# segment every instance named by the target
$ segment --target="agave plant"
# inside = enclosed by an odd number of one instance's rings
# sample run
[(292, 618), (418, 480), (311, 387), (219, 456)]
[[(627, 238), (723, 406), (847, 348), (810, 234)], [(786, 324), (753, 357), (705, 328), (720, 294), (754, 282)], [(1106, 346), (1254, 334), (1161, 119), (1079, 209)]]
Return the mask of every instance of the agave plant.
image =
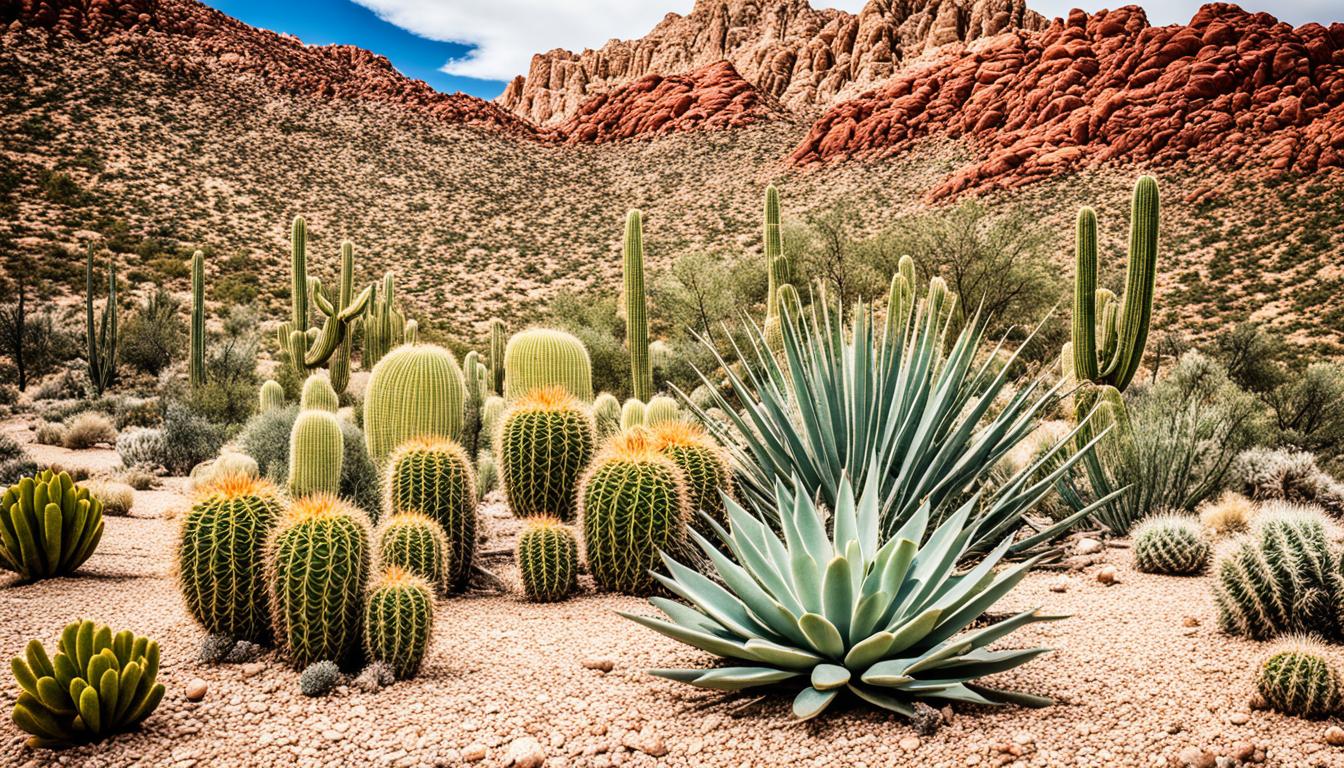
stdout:
[(650, 600), (667, 618), (622, 614), (664, 635), (726, 659), (733, 665), (709, 669), (656, 669), (652, 674), (704, 688), (734, 691), (757, 686), (787, 686), (798, 689), (792, 710), (800, 720), (819, 716), (843, 691), (909, 718), (920, 700), (1044, 706), (1050, 699), (984, 685), (980, 679), (1022, 665), (1049, 649), (991, 650), (989, 646), (1024, 625), (1061, 618), (1029, 610), (985, 626), (969, 628), (1021, 580), (1040, 556), (995, 572), (1010, 545), (1007, 538), (968, 572), (957, 569), (980, 526), (971, 519), (977, 498), (966, 501), (925, 539), (931, 516), (929, 503), (921, 504), (890, 539), (881, 536), (881, 484), (868, 482), (858, 500), (848, 478), (841, 476), (830, 536), (822, 513), (808, 494), (796, 494), (782, 481), (773, 492), (783, 540), (767, 521), (726, 498), (730, 533), (710, 521), (731, 552), (732, 560), (694, 530), (689, 532), (717, 571), (717, 581), (664, 555), (668, 575), (654, 574), (661, 583), (690, 606), (658, 596)]
[[(828, 508), (834, 508), (845, 479), (877, 493), (880, 533), (889, 538), (926, 503), (938, 519), (968, 496), (984, 488), (995, 464), (1033, 430), (1060, 392), (1038, 375), (1014, 392), (1010, 372), (1031, 337), (1002, 363), (1003, 342), (991, 349), (985, 342), (985, 321), (978, 313), (963, 327), (947, 350), (951, 319), (947, 289), (937, 277), (930, 284), (927, 299), (916, 306), (894, 286), (884, 333), (878, 333), (871, 309), (859, 303), (848, 325), (841, 311), (820, 300), (806, 313), (786, 306), (782, 348), (772, 353), (761, 329), (748, 322), (748, 349), (732, 341), (739, 368), (728, 365), (711, 340), (701, 337), (725, 372), (731, 395), (743, 405), (740, 411), (698, 370), (725, 419), (714, 419), (679, 391), (689, 407), (729, 450), (743, 499), (773, 521), (775, 484), (818, 494)], [(1040, 524), (1023, 517), (1096, 444), (1094, 439), (1070, 451), (1077, 429), (1034, 462), (1000, 484), (968, 518), (978, 532), (968, 551), (982, 554), (1018, 532), (1026, 522), (1037, 529), (1011, 546), (1014, 552), (1026, 552), (1064, 532), (1096, 508), (1096, 503), (1053, 525)], [(1004, 395), (998, 412), (991, 407)]]

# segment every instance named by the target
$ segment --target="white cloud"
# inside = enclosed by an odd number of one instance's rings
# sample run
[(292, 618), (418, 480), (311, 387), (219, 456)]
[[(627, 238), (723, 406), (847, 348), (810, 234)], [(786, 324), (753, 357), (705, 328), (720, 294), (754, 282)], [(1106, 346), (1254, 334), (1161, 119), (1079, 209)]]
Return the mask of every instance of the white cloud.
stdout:
[[(1328, 24), (1333, 21), (1344, 21), (1344, 12), (1338, 0), (1240, 0), (1237, 4), (1249, 12), (1267, 12), (1284, 22), (1299, 26), (1313, 21)], [(1137, 3), (1145, 8), (1149, 23), (1155, 25), (1186, 24), (1207, 0), (1151, 0)], [(1080, 7), (1090, 13), (1105, 8), (1114, 8), (1127, 4), (1127, 0), (1112, 0), (1108, 2), (1096, 0), (1028, 0), (1028, 7), (1048, 17), (1067, 17), (1071, 8)]]

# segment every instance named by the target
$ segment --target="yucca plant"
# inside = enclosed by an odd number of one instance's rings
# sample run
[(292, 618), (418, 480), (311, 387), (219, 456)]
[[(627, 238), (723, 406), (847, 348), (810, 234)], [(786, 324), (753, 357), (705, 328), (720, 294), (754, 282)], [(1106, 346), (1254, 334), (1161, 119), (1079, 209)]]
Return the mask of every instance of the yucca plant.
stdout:
[[(792, 712), (802, 720), (820, 715), (842, 692), (910, 718), (918, 701), (1044, 706), (1050, 699), (984, 685), (978, 680), (1022, 665), (1048, 650), (1041, 648), (991, 650), (990, 645), (1028, 623), (1058, 619), (1031, 609), (975, 629), (969, 628), (1020, 581), (1039, 557), (998, 570), (1012, 540), (1004, 539), (975, 566), (964, 572), (957, 568), (988, 521), (975, 519), (976, 498), (964, 503), (925, 538), (933, 516), (929, 502), (922, 503), (889, 538), (882, 534), (882, 484), (873, 476), (858, 499), (847, 477), (840, 477), (831, 527), (810, 493), (795, 494), (783, 481), (775, 486), (772, 520), (726, 499), (731, 530), (713, 524), (731, 554), (731, 558), (693, 530), (690, 534), (716, 571), (718, 581), (663, 555), (668, 575), (654, 574), (661, 584), (690, 605), (657, 596), (650, 601), (667, 619), (622, 614), (664, 635), (726, 659), (733, 665), (709, 669), (656, 669), (651, 674), (704, 688), (734, 691), (757, 686), (779, 685), (797, 689)], [(772, 526), (777, 522), (784, 533), (782, 540)]]
[[(834, 508), (844, 477), (863, 488), (872, 484), (879, 503), (879, 526), (884, 537), (894, 534), (927, 502), (936, 520), (958, 501), (984, 487), (997, 461), (1032, 432), (1058, 396), (1038, 375), (1013, 392), (1011, 373), (1030, 338), (1000, 366), (1002, 343), (991, 349), (985, 342), (985, 320), (976, 314), (947, 346), (951, 320), (946, 289), (935, 277), (926, 300), (889, 327), (892, 333), (879, 333), (871, 309), (859, 303), (850, 322), (820, 299), (796, 322), (786, 306), (781, 354), (771, 354), (761, 329), (748, 322), (747, 348), (733, 340), (733, 351), (740, 364), (729, 365), (706, 337), (731, 392), (722, 393), (706, 371), (697, 371), (714, 399), (711, 408), (700, 407), (679, 389), (682, 400), (730, 452), (740, 496), (758, 512), (773, 520), (775, 484), (817, 495), (826, 506)], [(977, 532), (967, 551), (983, 554), (1027, 524), (1036, 529), (1013, 544), (1014, 553), (1027, 552), (1058, 536), (1095, 509), (1097, 503), (1049, 526), (1023, 517), (1077, 461), (1092, 450), (1095, 440), (1068, 454), (1077, 430), (1000, 484), (967, 519)], [(710, 418), (708, 410), (720, 410), (726, 419)]]

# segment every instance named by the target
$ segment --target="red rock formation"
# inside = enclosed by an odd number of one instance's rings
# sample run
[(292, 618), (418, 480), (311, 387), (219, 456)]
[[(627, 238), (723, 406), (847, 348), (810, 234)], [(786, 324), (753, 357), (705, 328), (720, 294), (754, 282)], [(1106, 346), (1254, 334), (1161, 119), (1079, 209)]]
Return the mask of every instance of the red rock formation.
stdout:
[(1024, 0), (870, 0), (857, 16), (833, 9), (814, 10), (806, 0), (698, 0), (689, 16), (670, 14), (646, 36), (636, 40), (610, 42), (601, 48), (577, 54), (559, 49), (534, 56), (527, 76), (516, 78), (496, 102), (541, 125), (558, 124), (574, 116), (588, 99), (651, 74), (678, 75), (726, 59), (763, 93), (777, 98), (788, 108), (806, 112), (885, 81), (905, 62), (944, 44), (969, 41), (1017, 28), (1043, 29), (1047, 20), (1026, 9)]
[(876, 90), (830, 108), (791, 157), (798, 164), (900, 151), (927, 134), (966, 137), (984, 156), (945, 181), (933, 194), (939, 196), (976, 188), (1013, 185), (1075, 166), (1099, 164), (1112, 159), (1167, 162), (1188, 158), (1206, 164), (1260, 162), (1274, 172), (1344, 166), (1344, 24), (1312, 24), (1294, 29), (1265, 13), (1249, 14), (1230, 4), (1206, 4), (1186, 26), (1150, 27), (1142, 10), (1133, 6), (1088, 15), (1078, 10), (1041, 32), (1014, 31), (948, 52), (936, 63), (903, 71)]
[(649, 75), (629, 85), (591, 98), (580, 106), (577, 113), (556, 130), (571, 142), (599, 142), (706, 128), (738, 127), (781, 114), (778, 105), (741, 77), (731, 63), (723, 60), (686, 74), (673, 76)]

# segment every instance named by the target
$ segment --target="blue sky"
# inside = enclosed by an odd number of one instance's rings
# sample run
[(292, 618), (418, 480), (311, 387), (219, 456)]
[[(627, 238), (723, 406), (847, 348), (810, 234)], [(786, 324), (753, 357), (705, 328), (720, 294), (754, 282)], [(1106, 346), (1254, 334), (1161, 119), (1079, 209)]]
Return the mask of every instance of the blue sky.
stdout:
[[(532, 54), (556, 48), (575, 50), (600, 46), (611, 38), (641, 37), (668, 12), (689, 13), (695, 0), (203, 0), (208, 4), (253, 26), (290, 33), (311, 44), (343, 43), (357, 45), (388, 57), (400, 71), (445, 92), (461, 91), (487, 99), (497, 96), (511, 76), (525, 74)], [(1247, 0), (1241, 4), (1249, 10), (1269, 12), (1289, 23), (1344, 21), (1344, 9), (1339, 0)], [(1200, 0), (1138, 0), (1148, 11), (1151, 24), (1187, 22), (1201, 4)], [(1051, 17), (1066, 15), (1071, 7), (1080, 6), (1089, 12), (1126, 3), (1088, 0), (1028, 0), (1029, 7)], [(867, 0), (812, 0), (813, 5), (858, 11)]]

